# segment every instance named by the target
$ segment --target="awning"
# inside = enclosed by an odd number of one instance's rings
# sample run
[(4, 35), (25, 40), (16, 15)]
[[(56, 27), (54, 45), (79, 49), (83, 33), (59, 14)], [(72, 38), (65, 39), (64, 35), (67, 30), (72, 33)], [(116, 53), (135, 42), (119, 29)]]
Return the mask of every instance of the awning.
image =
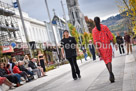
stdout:
[(3, 46), (2, 48), (2, 52), (3, 54), (7, 53), (11, 53), (15, 51), (13, 50), (12, 46)]

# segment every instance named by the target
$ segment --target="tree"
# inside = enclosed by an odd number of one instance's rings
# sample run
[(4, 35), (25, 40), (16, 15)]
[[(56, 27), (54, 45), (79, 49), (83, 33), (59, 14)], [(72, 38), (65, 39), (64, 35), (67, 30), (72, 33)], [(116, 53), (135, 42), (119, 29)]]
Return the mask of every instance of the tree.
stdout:
[(131, 19), (133, 27), (133, 31), (134, 31), (136, 35), (136, 0), (129, 0), (129, 4), (130, 10), (131, 12), (128, 13), (132, 16)]
[[(89, 40), (93, 40), (92, 34), (90, 33), (84, 32), (83, 34), (79, 34), (76, 29), (72, 24), (69, 24), (69, 26), (70, 32), (73, 37), (75, 37), (76, 40), (79, 45), (80, 43), (79, 41), (81, 37), (82, 42), (81, 40), (81, 45), (85, 45), (87, 52), (88, 56), (91, 57), (91, 52), (90, 54), (88, 43), (89, 45)], [(82, 58), (82, 54), (79, 58), (80, 60)]]
[(90, 20), (87, 16), (85, 16), (85, 20), (86, 22), (90, 33), (92, 33), (92, 30), (95, 26), (94, 22), (91, 18)]
[(112, 33), (113, 37), (113, 42), (116, 43), (116, 38), (115, 34)]
[(85, 39), (84, 40), (87, 52), (88, 55), (91, 59), (92, 56), (90, 52), (89, 48), (88, 44), (89, 46), (89, 40), (93, 40), (92, 34), (90, 33), (84, 32), (83, 36), (84, 36)]
[(122, 14), (122, 12), (126, 12), (124, 16), (127, 18), (128, 18), (128, 24), (129, 22), (128, 26), (131, 33), (133, 29), (133, 33), (134, 31), (136, 35), (136, 0), (129, 0), (128, 2), (125, 0), (120, 0), (118, 3), (119, 10)]
[(68, 24), (70, 31), (71, 35), (74, 37), (75, 37), (77, 43), (79, 43), (79, 35), (76, 29), (72, 24)]
[[(72, 34), (73, 38), (74, 36), (77, 43), (77, 44), (81, 44), (79, 42), (80, 37), (79, 39), (80, 35), (77, 31), (75, 27), (71, 24), (69, 23), (68, 25), (70, 30), (71, 36)], [(76, 58), (81, 60), (81, 64), (82, 63), (82, 59), (83, 55), (81, 55)]]

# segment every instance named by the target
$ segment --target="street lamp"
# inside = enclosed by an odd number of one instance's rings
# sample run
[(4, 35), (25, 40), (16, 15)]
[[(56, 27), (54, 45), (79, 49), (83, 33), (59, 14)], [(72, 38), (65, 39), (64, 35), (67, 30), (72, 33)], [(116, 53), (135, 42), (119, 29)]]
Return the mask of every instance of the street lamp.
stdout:
[[(53, 27), (53, 26), (50, 14), (48, 6), (47, 0), (45, 0), (46, 9), (47, 9), (48, 16), (50, 23), (51, 28), (54, 36), (55, 43), (57, 50), (57, 55), (59, 59), (59, 50), (57, 44), (57, 42), (55, 34)], [(59, 60), (60, 62), (60, 59)]]
[(26, 28), (24, 21), (24, 20), (21, 8), (19, 0), (16, 0), (16, 3), (17, 1), (19, 11), (22, 24), (24, 31), (25, 36), (28, 47), (30, 53), (31, 59), (33, 57), (31, 48), (29, 44), (29, 39)]

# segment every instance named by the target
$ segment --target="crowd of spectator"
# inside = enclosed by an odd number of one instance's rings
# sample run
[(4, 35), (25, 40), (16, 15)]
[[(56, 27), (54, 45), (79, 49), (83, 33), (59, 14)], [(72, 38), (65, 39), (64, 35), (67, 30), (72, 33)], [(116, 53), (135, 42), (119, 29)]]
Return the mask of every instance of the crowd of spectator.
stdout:
[(35, 77), (40, 78), (46, 76), (45, 73), (45, 67), (44, 70), (42, 66), (41, 68), (41, 65), (38, 63), (36, 62), (38, 61), (37, 58), (35, 58), (29, 59), (28, 55), (25, 55), (23, 60), (19, 61), (17, 61), (15, 57), (12, 57), (9, 61), (8, 63), (0, 63), (0, 85), (4, 84), (8, 86), (9, 86), (10, 89), (12, 89), (16, 87), (18, 87), (24, 84), (25, 83), (29, 82), (35, 79), (37, 78)]

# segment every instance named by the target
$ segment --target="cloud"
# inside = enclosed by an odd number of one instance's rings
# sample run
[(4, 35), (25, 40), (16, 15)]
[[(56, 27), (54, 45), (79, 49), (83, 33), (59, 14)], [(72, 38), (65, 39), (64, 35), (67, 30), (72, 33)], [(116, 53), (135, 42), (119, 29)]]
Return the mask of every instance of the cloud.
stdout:
[[(45, 1), (43, 0), (21, 0), (23, 1), (19, 3), (21, 3), (22, 10), (28, 13), (29, 13), (30, 16), (43, 21), (46, 20), (48, 21), (48, 16), (45, 4)], [(60, 0), (47, 0), (51, 16), (53, 17), (53, 9), (57, 10), (56, 11), (56, 14), (60, 16), (61, 18), (63, 15), (63, 13), (61, 5)], [(65, 9), (66, 9), (66, 5), (65, 5)], [(65, 4), (66, 4), (66, 2), (64, 2)], [(62, 0), (64, 1), (66, 0)]]
[(11, 4), (12, 1), (10, 0), (1, 0), (1, 1), (6, 3)]
[(118, 13), (119, 13), (118, 10), (117, 5), (116, 7), (116, 2), (115, 1), (117, 0), (79, 0), (79, 2), (81, 10), (84, 14), (85, 15), (87, 15), (91, 18), (95, 18), (93, 17), (98, 16), (102, 18), (103, 19), (105, 19), (112, 15), (114, 15)]
[[(114, 15), (118, 13), (118, 9), (115, 2), (117, 0), (78, 0), (79, 2), (80, 8), (83, 13), (89, 17), (93, 19), (93, 17), (98, 16), (99, 16), (103, 19), (104, 19), (112, 15)], [(20, 3), (23, 11), (26, 12), (32, 17), (42, 21), (48, 21), (49, 19), (48, 20), (48, 15), (46, 9), (44, 0), (20, 0)], [(63, 13), (60, 1), (62, 0), (47, 0), (48, 2), (50, 12), (52, 17), (53, 17), (53, 11), (51, 10), (55, 9), (56, 10), (56, 14), (60, 16), (61, 17), (63, 17)], [(68, 12), (66, 4), (66, 0), (63, 0), (65, 8), (66, 13), (68, 16)], [(11, 0), (1, 0), (5, 2), (11, 3)]]

